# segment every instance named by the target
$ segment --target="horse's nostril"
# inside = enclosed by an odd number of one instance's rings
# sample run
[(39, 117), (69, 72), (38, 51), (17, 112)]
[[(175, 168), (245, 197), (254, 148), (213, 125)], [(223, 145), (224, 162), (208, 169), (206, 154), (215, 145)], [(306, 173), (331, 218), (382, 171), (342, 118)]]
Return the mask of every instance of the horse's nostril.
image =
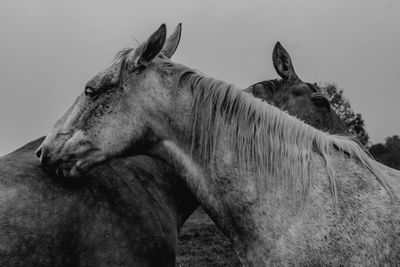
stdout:
[(36, 157), (40, 159), (42, 154), (42, 147), (39, 147), (36, 151), (35, 153)]
[(48, 149), (46, 149), (46, 147), (42, 145), (36, 152), (36, 156), (40, 159), (40, 161), (43, 166), (47, 166), (50, 165), (50, 159), (48, 153)]

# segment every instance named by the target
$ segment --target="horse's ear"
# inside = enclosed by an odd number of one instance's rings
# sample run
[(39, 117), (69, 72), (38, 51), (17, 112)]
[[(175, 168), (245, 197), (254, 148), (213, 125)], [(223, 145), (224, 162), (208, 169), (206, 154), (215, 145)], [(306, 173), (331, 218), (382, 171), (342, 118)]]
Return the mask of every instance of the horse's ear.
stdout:
[(171, 58), (175, 52), (179, 44), (181, 36), (182, 25), (180, 22), (175, 29), (173, 34), (170, 35), (167, 40), (164, 47), (163, 52), (163, 53), (166, 57)]
[(273, 64), (275, 68), (275, 69), (281, 78), (285, 80), (296, 81), (300, 81), (300, 80), (294, 70), (294, 68), (289, 54), (283, 47), (280, 43), (281, 42), (277, 42), (274, 48), (273, 53)]
[(157, 31), (156, 31), (149, 37), (144, 45), (142, 50), (138, 59), (139, 64), (145, 64), (155, 58), (161, 51), (164, 46), (166, 38), (166, 28), (165, 24), (162, 24)]

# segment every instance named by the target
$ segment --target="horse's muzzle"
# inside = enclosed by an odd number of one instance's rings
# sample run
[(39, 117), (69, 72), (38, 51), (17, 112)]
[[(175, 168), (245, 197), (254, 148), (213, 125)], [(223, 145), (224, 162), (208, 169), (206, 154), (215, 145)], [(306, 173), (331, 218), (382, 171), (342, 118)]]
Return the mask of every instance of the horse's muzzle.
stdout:
[(48, 149), (45, 145), (42, 144), (36, 151), (35, 154), (38, 159), (39, 157), (40, 163), (41, 161), (42, 166), (47, 167), (51, 167), (49, 166), (54, 165), (54, 162), (52, 165), (52, 163), (49, 156)]

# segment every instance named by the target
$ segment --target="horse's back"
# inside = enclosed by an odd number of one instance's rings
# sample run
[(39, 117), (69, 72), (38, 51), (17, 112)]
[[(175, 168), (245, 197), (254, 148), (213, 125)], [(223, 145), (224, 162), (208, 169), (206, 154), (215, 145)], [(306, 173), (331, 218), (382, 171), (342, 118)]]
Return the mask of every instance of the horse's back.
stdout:
[[(33, 153), (43, 139), (38, 139), (0, 159), (0, 266), (24, 266), (29, 265), (52, 266), (174, 266), (177, 230), (171, 218), (165, 219), (165, 207), (160, 205), (141, 185), (137, 176), (142, 175), (122, 168), (122, 173), (128, 177), (130, 185), (115, 175), (114, 170), (102, 167), (94, 171), (82, 180), (68, 181), (54, 177), (43, 170)], [(135, 170), (135, 165), (141, 166), (141, 163), (134, 160), (126, 165)]]
[[(47, 265), (79, 265), (79, 259), (76, 248), (75, 240), (79, 225), (79, 216), (70, 216), (78, 213), (77, 199), (72, 196), (67, 196), (65, 191), (55, 185), (47, 174), (38, 166), (38, 162), (34, 157), (34, 147), (40, 144), (41, 140), (36, 140), (10, 154), (0, 158), (0, 217), (1, 221), (0, 230), (1, 239), (0, 254), (0, 262), (2, 266), (11, 266), (24, 265), (29, 263)], [(77, 209), (72, 213), (72, 202)]]
[[(383, 171), (388, 175), (389, 172), (397, 186), (391, 186), (393, 194), (389, 193), (377, 180), (372, 174), (355, 162), (347, 158), (336, 157), (335, 171), (338, 195), (337, 202), (337, 210), (333, 204), (333, 199), (330, 182), (324, 169), (314, 169), (313, 174), (312, 188), (309, 198), (305, 204), (303, 212), (292, 220), (288, 230), (281, 238), (276, 248), (276, 258), (292, 265), (335, 266), (380, 266), (385, 265), (394, 266), (400, 262), (400, 212), (398, 183), (400, 179), (400, 172), (387, 169)], [(318, 158), (316, 165), (324, 166), (324, 159)]]

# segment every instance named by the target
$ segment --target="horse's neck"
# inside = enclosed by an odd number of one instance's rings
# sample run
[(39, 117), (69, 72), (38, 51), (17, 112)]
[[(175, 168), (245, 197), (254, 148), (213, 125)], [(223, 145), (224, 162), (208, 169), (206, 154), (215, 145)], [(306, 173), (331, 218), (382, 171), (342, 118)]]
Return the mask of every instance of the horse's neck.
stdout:
[(185, 151), (188, 151), (174, 142), (168, 141), (164, 141), (161, 147), (154, 153), (157, 153), (159, 157), (163, 158), (171, 165), (175, 168), (179, 175), (185, 182), (207, 212), (214, 220), (217, 224), (225, 233), (230, 239), (235, 239), (232, 235), (223, 230), (230, 228), (225, 226), (221, 223), (217, 222), (226, 215), (222, 212), (223, 208), (222, 204), (219, 198), (215, 196), (214, 192), (212, 190), (212, 182), (207, 178), (207, 173), (201, 165), (193, 159), (193, 157)]
[(210, 198), (212, 196), (209, 191), (210, 186), (207, 178), (206, 177), (207, 175), (203, 168), (194, 160), (188, 152), (184, 149), (174, 142), (168, 141), (164, 141), (161, 148), (159, 148), (156, 152), (160, 158), (162, 158), (172, 166), (173, 166), (180, 176), (185, 182), (194, 195), (203, 203), (208, 202), (219, 203), (216, 199)]
[[(145, 156), (138, 156), (122, 160), (122, 159), (114, 161), (109, 165), (124, 181), (128, 187), (135, 186), (134, 183), (139, 181), (142, 186), (152, 197), (166, 213), (167, 216), (175, 223), (177, 223), (177, 228), (178, 230), (199, 205), (196, 199), (182, 180), (178, 178), (175, 172), (168, 165), (157, 159)], [(175, 193), (179, 191), (179, 195)]]
[[(194, 157), (189, 153), (187, 149), (174, 142), (164, 140), (163, 145), (164, 150), (162, 157), (177, 170), (180, 176), (185, 182), (203, 207), (221, 230), (227, 235), (232, 242), (241, 259), (245, 262), (256, 262), (261, 259), (265, 258), (264, 251), (255, 251), (257, 247), (265, 247), (267, 244), (260, 232), (267, 222), (260, 224), (258, 219), (262, 218), (256, 214), (260, 211), (251, 206), (258, 201), (256, 189), (257, 185), (252, 179), (252, 177), (241, 177), (241, 175), (233, 165), (234, 163), (229, 156), (230, 152), (224, 147), (220, 148), (224, 151), (218, 156), (219, 165), (214, 176)], [(219, 158), (225, 153), (225, 159)], [(254, 254), (263, 255), (258, 257)], [(262, 246), (259, 246), (261, 241)]]
[[(248, 265), (261, 266), (268, 264), (268, 260), (282, 249), (280, 241), (281, 236), (290, 240), (296, 237), (298, 231), (288, 231), (292, 228), (296, 229), (296, 222), (311, 221), (313, 216), (322, 210), (328, 215), (322, 222), (328, 225), (335, 220), (335, 213), (343, 211), (335, 209), (333, 198), (331, 194), (331, 182), (328, 177), (325, 159), (317, 152), (312, 153), (311, 166), (311, 190), (305, 203), (295, 207), (285, 203), (274, 202), (270, 196), (270, 192), (280, 188), (269, 188), (261, 183), (262, 179), (255, 174), (248, 173), (245, 177), (237, 170), (237, 161), (226, 137), (217, 143), (214, 176), (208, 168), (202, 165), (202, 161), (196, 158), (197, 150), (190, 154), (190, 144), (166, 141), (164, 145), (167, 152), (165, 157), (178, 171), (190, 189), (219, 227), (233, 242), (236, 250)], [(389, 197), (386, 191), (374, 176), (356, 160), (349, 158), (337, 150), (332, 156), (332, 163), (340, 189), (339, 207), (348, 201), (354, 201), (354, 195), (361, 194), (366, 203), (365, 207), (373, 206), (370, 200), (379, 197), (379, 201), (388, 201)], [(395, 181), (400, 181), (400, 172), (389, 169), (384, 171), (392, 176)]]

